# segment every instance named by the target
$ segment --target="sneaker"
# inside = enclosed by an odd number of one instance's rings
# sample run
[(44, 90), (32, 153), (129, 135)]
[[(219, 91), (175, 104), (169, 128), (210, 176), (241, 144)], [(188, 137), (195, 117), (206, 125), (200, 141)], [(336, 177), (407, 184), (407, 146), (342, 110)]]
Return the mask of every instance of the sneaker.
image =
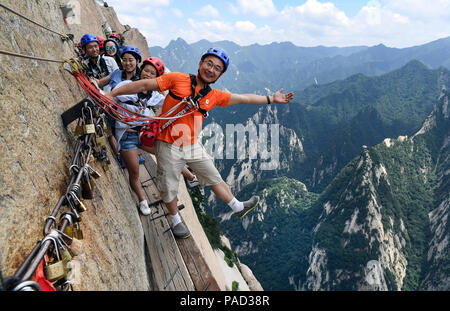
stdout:
[(119, 164), (123, 170), (125, 167), (126, 167), (122, 157), (119, 153), (119, 155), (117, 155), (117, 159)]
[(176, 226), (172, 228), (173, 236), (174, 234), (175, 238), (185, 239), (189, 237), (190, 235), (190, 233), (188, 229), (184, 223), (182, 222), (181, 222), (176, 225)]
[(260, 198), (257, 196), (253, 196), (247, 201), (243, 202), (244, 208), (243, 210), (236, 213), (234, 213), (242, 219), (245, 216), (259, 204)]
[(194, 179), (191, 181), (187, 179), (186, 180), (188, 187), (191, 188), (195, 187), (199, 185), (199, 179), (198, 181), (197, 176), (194, 175)]
[(145, 163), (145, 159), (139, 156), (138, 155), (139, 164), (141, 164)]
[(146, 200), (142, 200), (144, 201), (139, 202), (139, 208), (142, 214), (146, 216), (149, 215), (150, 215), (151, 211), (150, 206), (149, 208), (148, 204)]

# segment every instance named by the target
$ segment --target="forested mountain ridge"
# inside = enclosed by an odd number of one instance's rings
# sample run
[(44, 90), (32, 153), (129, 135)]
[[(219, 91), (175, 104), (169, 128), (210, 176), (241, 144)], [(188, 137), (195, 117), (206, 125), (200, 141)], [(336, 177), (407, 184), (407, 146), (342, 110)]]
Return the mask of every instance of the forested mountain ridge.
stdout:
[(401, 136), (396, 139), (387, 138), (381, 143), (373, 147), (363, 146), (360, 154), (344, 167), (320, 195), (308, 193), (304, 185), (297, 186), (299, 181), (286, 179), (268, 180), (246, 186), (237, 197), (246, 197), (255, 193), (261, 196), (262, 202), (255, 213), (242, 222), (216, 210), (215, 214), (221, 219), (233, 246), (243, 260), (248, 263), (266, 289), (333, 290), (448, 290), (450, 286), (448, 257), (450, 190), (449, 176), (450, 168), (450, 141), (449, 72), (444, 70), (438, 78), (442, 94), (435, 101), (435, 107), (418, 131), (410, 137)]

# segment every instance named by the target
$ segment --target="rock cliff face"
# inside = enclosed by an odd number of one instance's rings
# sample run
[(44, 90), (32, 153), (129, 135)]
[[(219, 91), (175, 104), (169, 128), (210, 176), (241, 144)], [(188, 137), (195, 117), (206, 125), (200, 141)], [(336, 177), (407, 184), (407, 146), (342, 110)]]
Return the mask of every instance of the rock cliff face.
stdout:
[[(60, 64), (0, 55), (0, 157), (0, 267), (4, 277), (12, 275), (42, 236), (45, 219), (50, 215), (60, 197), (65, 191), (70, 179), (68, 168), (74, 153), (73, 124), (65, 131), (60, 117), (61, 113), (87, 96), (69, 73), (60, 69)], [(95, 181), (94, 199), (84, 201), (87, 211), (82, 214), (81, 225), (85, 238), (76, 242), (79, 255), (72, 261), (75, 272), (74, 290), (149, 290), (153, 288), (148, 279), (149, 269), (144, 242), (144, 235), (136, 206), (136, 198), (130, 190), (127, 180), (108, 148), (108, 155), (112, 163), (106, 173), (96, 161), (91, 165), (103, 176)], [(113, 31), (125, 34), (125, 45), (135, 45), (141, 50), (144, 59), (150, 56), (147, 41), (138, 30), (121, 25), (112, 7), (101, 7), (93, 0), (71, 1), (79, 4), (79, 23), (71, 19), (64, 23), (59, 0), (19, 1), (6, 0), (1, 2), (16, 11), (58, 32), (73, 34), (76, 44), (85, 32), (103, 36), (102, 27), (106, 22)], [(73, 42), (63, 42), (58, 35), (38, 27), (0, 7), (0, 50), (59, 60), (75, 56)], [(221, 268), (213, 268), (213, 273), (225, 290)], [(210, 247), (205, 252), (215, 257), (210, 245), (201, 242), (202, 247)], [(216, 261), (211, 267), (220, 267)]]
[(296, 289), (313, 290), (448, 290), (449, 286), (448, 268), (449, 212), (449, 135), (448, 92), (444, 86), (436, 108), (424, 123), (423, 127), (411, 138), (386, 139), (383, 143), (371, 148), (364, 147), (360, 157), (356, 159), (342, 171), (324, 195), (328, 199), (324, 201), (321, 215), (313, 233), (313, 242), (309, 257), (309, 266), (306, 273), (306, 281), (302, 284), (292, 283)]
[[(62, 125), (60, 114), (86, 96), (70, 74), (61, 70), (59, 64), (0, 55), (0, 80), (1, 121), (0, 150), (2, 160), (0, 164), (1, 195), (0, 200), (0, 236), (1, 265), (4, 276), (12, 275), (41, 237), (45, 219), (50, 214), (69, 181), (68, 167), (74, 154), (74, 144), (73, 127), (66, 131)], [(96, 192), (93, 200), (84, 202), (88, 209), (82, 216), (82, 227), (85, 239), (81, 241), (81, 253), (76, 262), (79, 279), (74, 286), (74, 290), (148, 290), (147, 268), (145, 264), (143, 231), (135, 205), (135, 199), (130, 192), (128, 183), (115, 161), (107, 173), (94, 163), (94, 167), (103, 176), (96, 181)], [(58, 60), (75, 56), (72, 43), (62, 41), (58, 36), (0, 8), (0, 44), (2, 50)], [(102, 22), (95, 1), (80, 1), (81, 24), (64, 24), (59, 1), (4, 1), (5, 5), (42, 24), (61, 33), (73, 33), (76, 42), (87, 32), (102, 35)], [(119, 25), (112, 8), (100, 8), (110, 18), (113, 25)], [(146, 42), (133, 42), (127, 38), (127, 43), (146, 46)], [(148, 56), (150, 51), (143, 49)]]

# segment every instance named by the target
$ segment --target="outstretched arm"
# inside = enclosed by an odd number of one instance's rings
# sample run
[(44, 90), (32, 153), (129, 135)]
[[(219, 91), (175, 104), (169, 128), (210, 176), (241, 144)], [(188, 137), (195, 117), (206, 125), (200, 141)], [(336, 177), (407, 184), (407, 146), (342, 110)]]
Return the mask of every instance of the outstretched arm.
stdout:
[(155, 90), (159, 91), (159, 86), (156, 80), (157, 79), (143, 79), (145, 80), (141, 80), (129, 83), (125, 85), (115, 89), (109, 93), (104, 96), (106, 96), (112, 98), (121, 95), (135, 94), (151, 90)]
[[(232, 94), (228, 105), (245, 104), (253, 104), (255, 105), (268, 104), (267, 98), (268, 97), (254, 94)], [(270, 103), (280, 104), (284, 104), (288, 103), (293, 99), (294, 93), (290, 92), (290, 93), (283, 94), (284, 89), (281, 89), (275, 93), (271, 96), (269, 96)]]

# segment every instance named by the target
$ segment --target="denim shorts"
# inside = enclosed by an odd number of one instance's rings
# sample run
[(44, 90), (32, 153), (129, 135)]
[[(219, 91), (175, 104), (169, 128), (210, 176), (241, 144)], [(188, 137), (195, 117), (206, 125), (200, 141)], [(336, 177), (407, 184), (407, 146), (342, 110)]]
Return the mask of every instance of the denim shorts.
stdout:
[(136, 133), (132, 132), (125, 132), (120, 140), (120, 150), (123, 151), (129, 151), (137, 148), (141, 146), (143, 145), (139, 142), (139, 137), (137, 131)]

